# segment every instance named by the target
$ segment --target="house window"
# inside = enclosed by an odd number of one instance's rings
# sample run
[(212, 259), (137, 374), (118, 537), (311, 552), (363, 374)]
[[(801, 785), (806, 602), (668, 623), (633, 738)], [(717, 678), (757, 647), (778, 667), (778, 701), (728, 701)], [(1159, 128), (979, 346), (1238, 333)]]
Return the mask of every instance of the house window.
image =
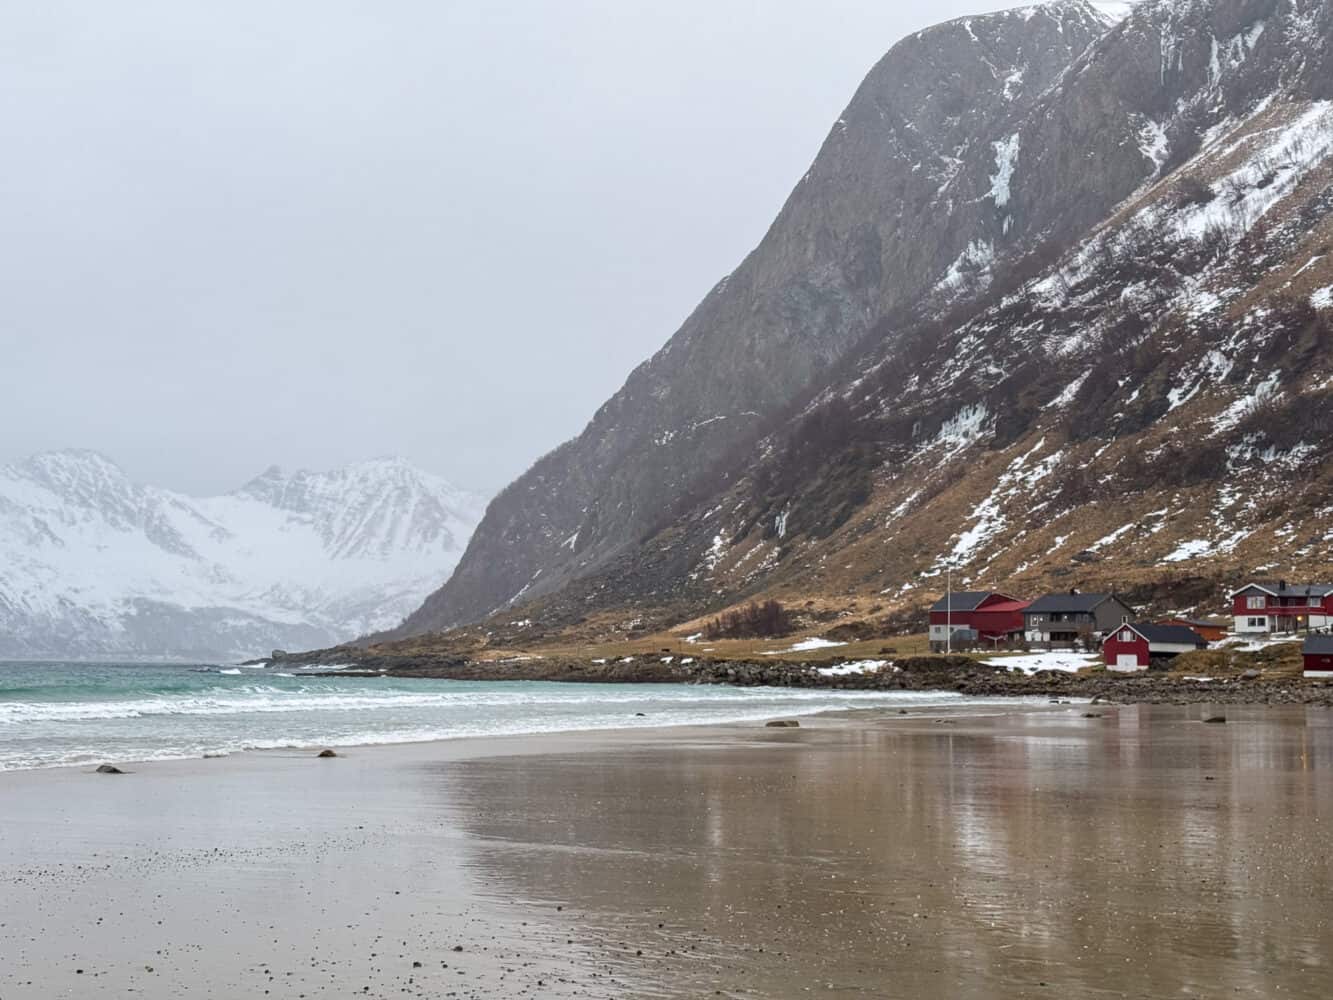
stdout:
[(1246, 600), (1246, 607), (1249, 609), (1261, 609), (1265, 607), (1265, 596), (1248, 596)]
[(1248, 626), (1252, 628), (1259, 628), (1266, 627), (1266, 618), (1260, 618), (1252, 617), (1248, 619)]
[(1120, 635), (1120, 641), (1126, 643), (1133, 642), (1134, 634), (1131, 630), (1123, 630)]

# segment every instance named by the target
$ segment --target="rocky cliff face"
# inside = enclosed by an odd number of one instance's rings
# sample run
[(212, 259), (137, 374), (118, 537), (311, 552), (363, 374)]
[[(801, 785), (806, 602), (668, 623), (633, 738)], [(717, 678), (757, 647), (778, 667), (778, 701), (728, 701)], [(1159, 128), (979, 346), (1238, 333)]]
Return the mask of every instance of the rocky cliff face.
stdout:
[(0, 657), (236, 659), (283, 647), (326, 645), (396, 623), (436, 586), (458, 557), (481, 512), (479, 500), (396, 459), (365, 462), (328, 473), (268, 471), (232, 495), (196, 499), (131, 481), (117, 465), (91, 451), (45, 453), (0, 470)]
[(948, 563), (973, 585), (1029, 590), (1080, 583), (1192, 603), (1231, 576), (1265, 572), (1333, 574), (1327, 518), (1333, 513), (1332, 298), (1333, 5), (1327, 0), (1181, 0), (1138, 4), (1122, 21), (1077, 2), (949, 23), (903, 41), (871, 73), (763, 243), (596, 418), (583, 436), (550, 456), (497, 500), (454, 578), (408, 621), (418, 632), (478, 617), (511, 601), (551, 594), (537, 606), (555, 622), (628, 605), (668, 622), (755, 592), (865, 596), (890, 609), (930, 593)]
[[(1105, 12), (1080, 0), (953, 22), (902, 40), (871, 72), (758, 248), (713, 290), (660, 352), (632, 374), (624, 388), (601, 408), (581, 436), (545, 457), (494, 501), (455, 574), (407, 623), (406, 634), (470, 621), (517, 600), (541, 596), (605, 565), (661, 524), (679, 498), (713, 489), (713, 468), (745, 441), (752, 440), (817, 377), (865, 336), (882, 315), (963, 278), (984, 263), (994, 242), (1005, 237), (1005, 212), (978, 195), (1005, 182), (994, 148), (1080, 53), (1110, 26)], [(1038, 198), (1028, 225), (1035, 229), (1045, 218), (1067, 230), (1071, 225), (1058, 217), (1081, 197), (1069, 190), (1049, 203)]]

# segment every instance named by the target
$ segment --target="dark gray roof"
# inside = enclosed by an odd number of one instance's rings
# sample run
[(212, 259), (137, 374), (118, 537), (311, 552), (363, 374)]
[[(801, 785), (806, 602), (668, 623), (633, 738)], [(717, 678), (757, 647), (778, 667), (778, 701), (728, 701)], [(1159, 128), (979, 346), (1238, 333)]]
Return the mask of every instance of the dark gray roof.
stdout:
[(1278, 596), (1307, 596), (1324, 597), (1333, 592), (1333, 585), (1325, 584), (1291, 584), (1280, 581), (1252, 581), (1233, 593), (1239, 593), (1251, 587), (1258, 587)]
[(1325, 634), (1314, 634), (1306, 637), (1303, 648), (1303, 653), (1307, 654), (1328, 655), (1333, 655), (1333, 635)]
[(1082, 593), (1065, 594), (1050, 594), (1040, 597), (1025, 609), (1025, 614), (1038, 613), (1060, 613), (1091, 612), (1098, 606), (1115, 595), (1108, 594)]
[(1110, 632), (1104, 641), (1109, 641), (1118, 636), (1123, 629), (1128, 628), (1133, 630), (1150, 644), (1178, 644), (1193, 645), (1197, 647), (1207, 647), (1207, 642), (1199, 634), (1186, 626), (1172, 625), (1161, 625), (1149, 623), (1127, 623)]
[(1206, 645), (1206, 641), (1191, 629), (1185, 626), (1180, 626), (1149, 624), (1133, 624), (1131, 627), (1151, 643)]
[[(932, 606), (931, 611), (945, 612), (946, 610), (959, 611), (971, 611), (976, 609), (981, 602), (990, 597), (993, 592), (953, 592), (939, 600)], [(950, 606), (946, 608), (946, 598)]]

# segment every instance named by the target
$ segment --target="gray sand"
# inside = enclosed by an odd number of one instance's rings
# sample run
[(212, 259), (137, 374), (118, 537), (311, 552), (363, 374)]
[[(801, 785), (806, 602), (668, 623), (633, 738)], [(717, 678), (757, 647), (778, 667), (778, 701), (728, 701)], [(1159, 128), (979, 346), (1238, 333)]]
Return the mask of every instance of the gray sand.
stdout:
[(1108, 708), (1091, 720), (1082, 705), (1049, 711), (829, 717), (786, 731), (753, 726), (486, 740), (350, 750), (335, 761), (278, 753), (132, 766), (127, 776), (64, 770), (0, 774), (0, 998), (97, 997), (513, 997), (877, 996), (882, 998), (1333, 996), (1333, 711), (1229, 707), (1227, 725), (1201, 725), (1199, 708)]

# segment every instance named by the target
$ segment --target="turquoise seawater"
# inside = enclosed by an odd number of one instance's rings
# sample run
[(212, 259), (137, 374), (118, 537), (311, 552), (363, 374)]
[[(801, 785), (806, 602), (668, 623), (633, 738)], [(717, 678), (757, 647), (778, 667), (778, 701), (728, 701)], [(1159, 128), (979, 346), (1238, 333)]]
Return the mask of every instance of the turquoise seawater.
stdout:
[(674, 685), (584, 685), (526, 682), (458, 682), (408, 679), (311, 676), (311, 670), (174, 665), (0, 662), (0, 770), (189, 757), (269, 748), (382, 744), (465, 737), (742, 721), (859, 708), (965, 704), (964, 698), (946, 693), (875, 693)]

